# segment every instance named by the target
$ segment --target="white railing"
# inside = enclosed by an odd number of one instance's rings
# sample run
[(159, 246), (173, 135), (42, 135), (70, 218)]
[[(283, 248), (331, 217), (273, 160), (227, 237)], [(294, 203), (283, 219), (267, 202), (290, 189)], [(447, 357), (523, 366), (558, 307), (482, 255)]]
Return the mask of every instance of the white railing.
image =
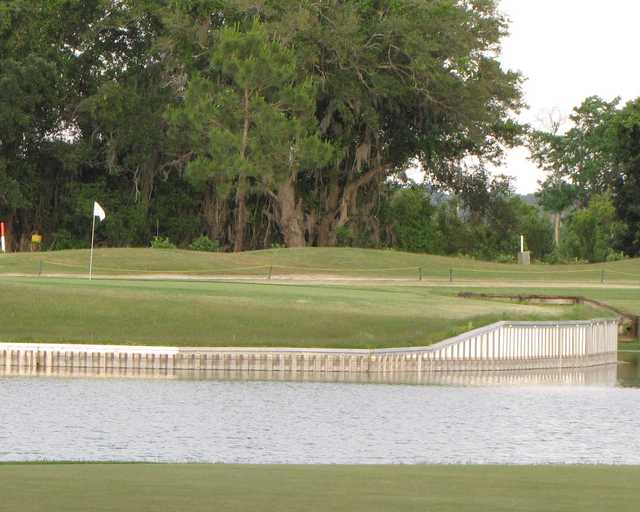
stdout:
[(420, 353), (436, 360), (502, 360), (571, 357), (617, 352), (618, 334), (618, 321), (614, 319), (598, 319), (583, 321), (542, 321), (532, 322), (522, 321), (518, 322), (502, 321), (461, 334), (430, 346), (410, 348), (380, 349), (373, 351), (378, 355), (403, 353), (405, 354)]
[(528, 369), (578, 367), (612, 363), (616, 362), (618, 335), (618, 322), (615, 318), (585, 321), (535, 322), (515, 322), (503, 321), (471, 331), (430, 346), (407, 348), (363, 350), (284, 348), (195, 348), (101, 345), (21, 343), (0, 343), (0, 367), (7, 369), (14, 367), (40, 369), (63, 368), (83, 368), (159, 370), (203, 370), (313, 372), (407, 372)]

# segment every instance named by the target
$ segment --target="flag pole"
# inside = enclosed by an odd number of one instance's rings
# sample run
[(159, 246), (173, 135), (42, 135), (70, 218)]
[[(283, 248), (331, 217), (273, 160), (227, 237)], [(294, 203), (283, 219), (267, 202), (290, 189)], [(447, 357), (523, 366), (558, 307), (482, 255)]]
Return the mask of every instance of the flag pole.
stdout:
[(95, 221), (95, 212), (92, 213), (94, 213), (92, 217), (92, 229), (91, 244), (90, 259), (89, 276), (89, 280), (92, 280), (92, 271), (93, 253), (94, 243)]

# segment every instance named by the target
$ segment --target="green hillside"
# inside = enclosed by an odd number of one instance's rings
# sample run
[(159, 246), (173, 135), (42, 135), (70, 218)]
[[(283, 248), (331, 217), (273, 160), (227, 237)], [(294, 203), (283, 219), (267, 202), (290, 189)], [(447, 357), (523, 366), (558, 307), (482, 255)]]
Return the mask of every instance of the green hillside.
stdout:
[[(276, 249), (238, 253), (207, 253), (181, 250), (137, 249), (98, 249), (94, 256), (94, 270), (97, 276), (162, 274), (204, 276), (246, 276), (259, 278), (287, 276), (331, 276), (364, 279), (395, 279), (418, 280), (421, 273), (423, 280), (448, 282), (451, 276), (454, 282), (466, 281), (535, 282), (559, 282), (598, 284), (603, 278), (607, 283), (640, 284), (640, 258), (600, 264), (554, 265), (535, 264), (525, 267), (512, 264), (500, 264), (469, 259), (400, 252), (396, 251), (343, 248), (320, 248)], [(39, 253), (14, 253), (0, 256), (0, 273), (39, 274), (82, 274), (88, 271), (89, 253), (86, 249)]]
[(365, 285), (345, 284), (341, 285), (260, 283), (145, 280), (99, 280), (21, 277), (0, 277), (0, 309), (3, 313), (0, 335), (1, 341), (24, 341), (199, 346), (270, 346), (364, 348), (414, 346), (429, 344), (470, 329), (503, 319), (578, 319), (605, 315), (603, 311), (581, 306), (528, 305), (458, 298), (454, 291), (425, 286)]

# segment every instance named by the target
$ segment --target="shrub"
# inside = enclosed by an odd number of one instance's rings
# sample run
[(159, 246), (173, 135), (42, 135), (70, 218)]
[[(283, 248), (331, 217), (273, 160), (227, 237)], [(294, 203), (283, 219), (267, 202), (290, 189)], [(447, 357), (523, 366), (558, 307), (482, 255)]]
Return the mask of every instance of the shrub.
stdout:
[(215, 252), (220, 249), (218, 240), (212, 240), (206, 236), (203, 235), (193, 240), (191, 244), (189, 245), (189, 249), (195, 251), (211, 252)]
[(495, 262), (500, 263), (514, 263), (516, 258), (512, 255), (508, 254), (498, 254), (494, 259)]
[(438, 244), (438, 235), (434, 219), (434, 210), (429, 193), (423, 187), (413, 186), (396, 192), (391, 202), (390, 213), (393, 220), (393, 229), (396, 236), (398, 248), (411, 252), (435, 252)]
[(151, 247), (155, 249), (175, 249), (176, 245), (170, 241), (168, 237), (161, 237), (155, 236), (151, 242)]
[(623, 260), (628, 258), (627, 257), (623, 252), (619, 251), (611, 250), (608, 254), (606, 260), (608, 262), (619, 261)]
[(338, 227), (336, 231), (337, 245), (341, 247), (348, 247), (353, 246), (354, 235), (351, 229), (347, 226), (343, 225), (343, 226)]

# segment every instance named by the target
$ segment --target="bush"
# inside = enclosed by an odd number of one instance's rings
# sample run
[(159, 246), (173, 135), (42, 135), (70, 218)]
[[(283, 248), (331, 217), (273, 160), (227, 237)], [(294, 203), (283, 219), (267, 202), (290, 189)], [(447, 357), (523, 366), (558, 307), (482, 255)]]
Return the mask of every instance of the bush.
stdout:
[(52, 233), (51, 238), (51, 243), (47, 249), (48, 250), (59, 250), (76, 249), (86, 247), (86, 240), (76, 238), (73, 233), (66, 229), (60, 229)]
[(337, 245), (341, 247), (349, 247), (353, 246), (354, 235), (351, 229), (347, 226), (343, 225), (343, 226), (338, 227), (336, 231)]
[(218, 240), (212, 240), (206, 236), (202, 235), (194, 240), (192, 242), (189, 246), (189, 249), (195, 251), (211, 252), (215, 252), (220, 249)]
[(608, 254), (606, 260), (607, 262), (620, 261), (628, 258), (623, 252), (619, 251), (611, 250)]
[(155, 236), (151, 242), (151, 247), (155, 249), (175, 249), (176, 245), (170, 241), (168, 237), (161, 237)]
[(438, 236), (435, 223), (433, 219), (435, 210), (431, 203), (430, 195), (422, 186), (414, 186), (397, 191), (392, 199), (390, 207), (390, 214), (393, 221), (393, 228), (399, 248), (406, 251), (413, 252), (432, 253), (437, 252)]
[(564, 229), (561, 244), (561, 249), (568, 258), (574, 258), (591, 262), (601, 262), (608, 261), (610, 257), (615, 259), (619, 257), (612, 248), (625, 233), (626, 225), (617, 219), (615, 209), (609, 194), (596, 194), (591, 197), (587, 207), (575, 211), (568, 220)]
[(499, 254), (495, 256), (494, 261), (498, 263), (514, 263), (516, 259), (515, 256), (507, 254)]

